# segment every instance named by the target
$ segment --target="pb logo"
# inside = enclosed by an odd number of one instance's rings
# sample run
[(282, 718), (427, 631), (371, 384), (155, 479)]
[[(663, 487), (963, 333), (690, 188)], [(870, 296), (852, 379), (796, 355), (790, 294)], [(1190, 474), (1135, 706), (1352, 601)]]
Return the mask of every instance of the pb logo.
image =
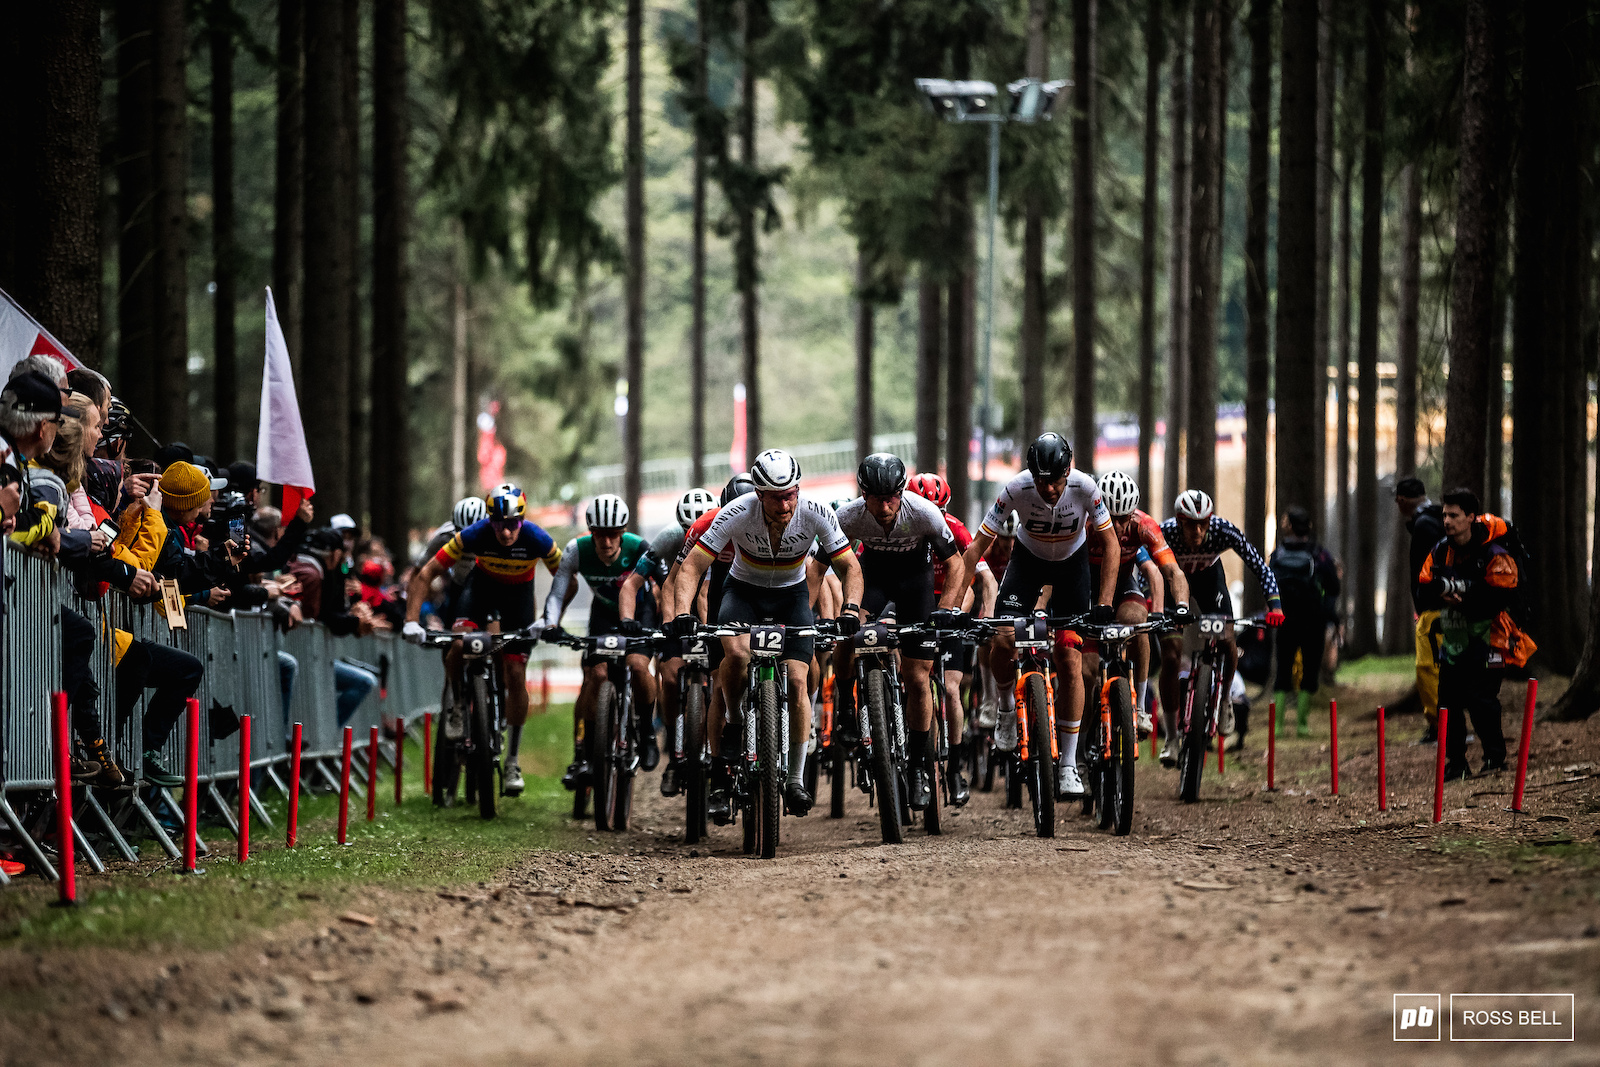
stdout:
[(1395, 1041), (1441, 1041), (1441, 998), (1439, 994), (1393, 994), (1393, 1037)]

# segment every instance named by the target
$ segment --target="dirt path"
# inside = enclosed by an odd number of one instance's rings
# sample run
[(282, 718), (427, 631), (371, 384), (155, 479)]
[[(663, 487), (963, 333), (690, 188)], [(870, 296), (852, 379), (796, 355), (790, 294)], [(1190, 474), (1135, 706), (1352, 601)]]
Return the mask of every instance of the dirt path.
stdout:
[[(290, 925), (222, 954), (0, 953), (0, 995), (27, 989), (63, 1007), (0, 1022), (0, 1064), (101, 1062), (111, 1048), (124, 1063), (615, 1063), (950, 1064), (1099, 1062), (1206, 1064), (1398, 1062), (1423, 1053), (1391, 1041), (1391, 993), (1553, 991), (1577, 993), (1577, 1042), (1567, 1045), (1426, 1045), (1431, 1062), (1595, 1063), (1600, 1056), (1600, 906), (1595, 868), (1572, 860), (1508, 859), (1506, 818), (1463, 786), (1443, 827), (1417, 822), (1422, 804), (1380, 817), (1367, 798), (1260, 794), (1248, 756), (1192, 808), (1173, 802), (1171, 776), (1142, 761), (1140, 814), (1132, 837), (1109, 839), (1072, 813), (1054, 841), (1025, 834), (1025, 814), (1001, 810), (1001, 793), (977, 794), (941, 841), (913, 831), (903, 847), (881, 848), (865, 798), (852, 793), (847, 819), (786, 819), (780, 858), (766, 863), (739, 856), (734, 829), (715, 830), (711, 849), (674, 844), (681, 808), (660, 799), (647, 775), (636, 832), (622, 838), (577, 833), (574, 851), (532, 854), (498, 881), (455, 893), (361, 891), (349, 903), (377, 924)], [(1587, 840), (1598, 818), (1573, 799), (1568, 834)], [(1424, 772), (1426, 754), (1399, 754), (1396, 782)], [(1467, 839), (1483, 846), (1441, 853), (1440, 842)]]

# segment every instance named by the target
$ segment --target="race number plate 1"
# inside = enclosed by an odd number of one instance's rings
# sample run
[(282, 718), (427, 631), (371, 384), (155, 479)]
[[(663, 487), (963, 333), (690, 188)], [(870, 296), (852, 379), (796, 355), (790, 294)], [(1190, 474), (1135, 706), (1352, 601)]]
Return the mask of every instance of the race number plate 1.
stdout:
[(626, 637), (616, 634), (608, 634), (597, 638), (595, 653), (602, 656), (616, 657), (626, 654), (627, 642)]
[(784, 627), (753, 625), (750, 630), (751, 650), (753, 654), (772, 657), (780, 656), (784, 648)]
[(1201, 636), (1221, 636), (1225, 635), (1232, 621), (1231, 617), (1222, 615), (1206, 615), (1201, 617), (1199, 624)]

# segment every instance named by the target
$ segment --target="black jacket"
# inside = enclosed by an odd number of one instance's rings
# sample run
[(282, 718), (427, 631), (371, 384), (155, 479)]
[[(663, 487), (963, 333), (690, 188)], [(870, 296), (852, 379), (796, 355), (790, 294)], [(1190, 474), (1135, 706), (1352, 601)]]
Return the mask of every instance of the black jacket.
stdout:
[(1409, 535), (1409, 569), (1412, 599), (1415, 611), (1432, 610), (1424, 607), (1419, 576), (1425, 562), (1432, 551), (1446, 537), (1442, 522), (1442, 506), (1429, 502), (1418, 510), (1405, 524)]

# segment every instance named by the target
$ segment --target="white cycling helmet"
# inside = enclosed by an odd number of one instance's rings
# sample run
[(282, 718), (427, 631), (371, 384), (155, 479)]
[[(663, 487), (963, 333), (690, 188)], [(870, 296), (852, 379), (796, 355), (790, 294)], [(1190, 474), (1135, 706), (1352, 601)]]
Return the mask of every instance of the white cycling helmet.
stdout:
[(1140, 500), (1140, 493), (1136, 482), (1123, 471), (1111, 471), (1102, 476), (1099, 480), (1098, 486), (1111, 516), (1115, 518), (1119, 518), (1129, 515), (1138, 507)]
[(628, 506), (620, 497), (614, 494), (602, 494), (591, 501), (585, 510), (585, 524), (591, 529), (619, 529), (627, 526), (630, 518)]
[(1202, 490), (1192, 489), (1181, 493), (1175, 502), (1175, 512), (1178, 517), (1195, 521), (1206, 521), (1214, 514), (1214, 505), (1212, 499)]
[(801, 479), (800, 465), (789, 453), (776, 449), (768, 449), (759, 454), (750, 468), (749, 475), (757, 490), (782, 492), (798, 486)]
[(487, 508), (483, 498), (472, 496), (460, 499), (454, 506), (452, 513), (452, 521), (457, 530), (462, 530), (487, 517)]
[(1007, 538), (1016, 538), (1021, 522), (1019, 512), (1011, 511), (998, 525), (998, 535)]
[(676, 518), (682, 528), (687, 530), (708, 511), (717, 506), (717, 501), (708, 491), (697, 487), (686, 492), (680, 499), (676, 507)]

